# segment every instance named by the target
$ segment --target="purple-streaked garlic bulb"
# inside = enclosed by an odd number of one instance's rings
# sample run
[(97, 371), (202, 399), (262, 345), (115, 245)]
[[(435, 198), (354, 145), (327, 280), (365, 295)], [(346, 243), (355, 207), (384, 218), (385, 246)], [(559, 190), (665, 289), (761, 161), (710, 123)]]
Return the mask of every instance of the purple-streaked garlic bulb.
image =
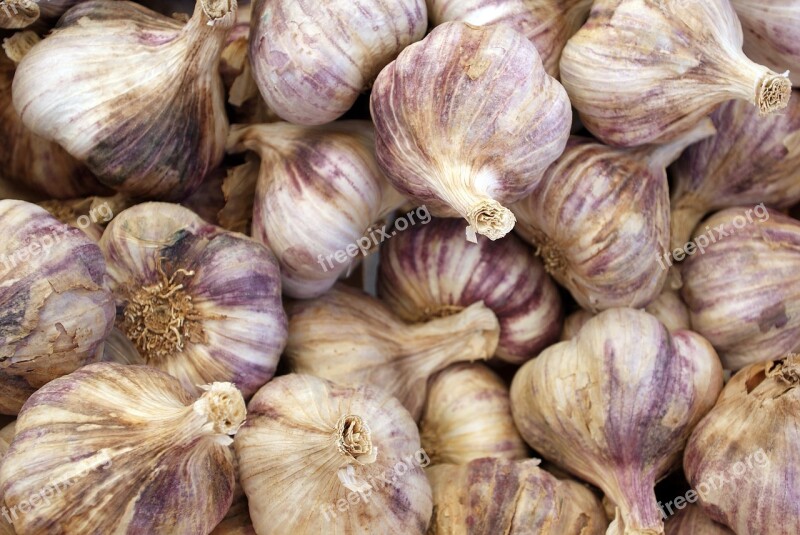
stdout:
[(8, 509), (15, 512), (12, 520), (18, 535), (41, 533), (145, 533), (154, 535), (183, 534), (207, 535), (222, 520), (231, 503), (235, 478), (231, 437), (245, 420), (246, 410), (241, 393), (230, 383), (213, 383), (202, 388), (198, 398), (190, 394), (170, 375), (148, 366), (130, 366), (108, 363), (95, 363), (48, 383), (29, 399), (16, 422), (16, 434), (0, 469), (0, 489)]
[(189, 392), (198, 393), (200, 385), (216, 381), (233, 382), (247, 399), (273, 376), (287, 337), (287, 320), (282, 306), (279, 269), (274, 257), (267, 248), (246, 236), (221, 229), (204, 221), (188, 209), (167, 203), (144, 203), (128, 209), (116, 216), (103, 234), (100, 245), (108, 264), (108, 283), (117, 304), (117, 326), (132, 341), (147, 364), (165, 371), (176, 377)]
[(423, 38), (427, 29), (427, 14), (424, 0), (386, 0), (363, 2), (348, 0), (255, 0), (251, 25), (250, 53), (254, 78), (269, 107), (285, 120), (298, 124), (319, 125), (332, 122), (351, 108), (360, 94), (369, 88), (380, 71), (407, 46)]
[(598, 138), (607, 144), (627, 147), (672, 141), (690, 130), (719, 104), (732, 99), (744, 99), (765, 115), (786, 107), (791, 95), (791, 85), (784, 67), (775, 72), (750, 60), (742, 51), (743, 38), (741, 25), (729, 0), (595, 0), (588, 22), (571, 38), (564, 49), (560, 65), (562, 82), (584, 125)]
[(680, 510), (676, 510), (675, 514), (669, 517), (665, 524), (665, 535), (735, 535), (734, 532), (723, 525), (713, 521), (698, 505), (691, 503), (684, 505)]
[(511, 402), (515, 422), (525, 441), (546, 459), (602, 489), (616, 508), (616, 516), (609, 533), (653, 535), (663, 533), (663, 522), (654, 491), (655, 484), (678, 465), (684, 445), (695, 425), (714, 405), (723, 383), (722, 370), (719, 360), (711, 345), (700, 336), (690, 331), (669, 332), (656, 318), (643, 311), (620, 308), (604, 311), (588, 321), (573, 339), (551, 346), (521, 368), (514, 377), (511, 388)]
[(694, 230), (707, 213), (726, 208), (765, 203), (776, 208), (788, 208), (800, 201), (800, 178), (797, 173), (800, 166), (800, 91), (795, 91), (786, 111), (762, 118), (756, 109), (742, 101), (730, 101), (720, 106), (711, 116), (718, 133), (688, 148), (671, 169), (673, 179), (672, 200), (672, 250), (684, 246), (690, 239)]
[(289, 535), (319, 533), (345, 533), (349, 535), (367, 535), (395, 533), (422, 535), (426, 534), (432, 511), (431, 489), (423, 469), (430, 461), (420, 447), (419, 433), (413, 419), (400, 402), (382, 390), (369, 386), (345, 387), (308, 375), (291, 374), (276, 378), (261, 389), (248, 404), (248, 420), (237, 435), (234, 444), (239, 462), (241, 482), (248, 498), (253, 525), (258, 535)]
[(775, 359), (800, 348), (800, 221), (767, 209), (762, 205), (754, 208), (746, 207), (732, 208), (719, 212), (703, 222), (696, 231), (694, 241), (698, 249), (682, 264), (682, 295), (690, 311), (693, 329), (710, 341), (718, 352), (726, 369), (736, 370), (753, 363)]
[(409, 46), (378, 77), (371, 96), (371, 113), (376, 126), (376, 149), (380, 166), (398, 190), (428, 207), (434, 215), (465, 218), (468, 223), (467, 235), (474, 241), (474, 232), (498, 240), (514, 228), (514, 216), (505, 205), (518, 201), (531, 191), (547, 167), (563, 150), (568, 138), (572, 120), (571, 107), (564, 88), (546, 73), (534, 45), (521, 34), (504, 25), (477, 27), (459, 22), (449, 22), (436, 27), (422, 42)]
[(382, 245), (378, 281), (378, 294), (405, 321), (418, 322), (453, 314), (481, 301), (494, 312), (500, 323), (500, 340), (495, 356), (504, 361), (521, 364), (558, 339), (562, 320), (561, 301), (556, 287), (532, 249), (512, 234), (496, 242), (481, 236), (476, 244), (465, 241), (461, 219), (434, 219), (426, 225), (410, 227)]
[[(2, 461), (8, 450), (15, 434), (15, 420), (0, 429), (0, 466), (2, 465)], [(7, 518), (4, 516), (0, 517), (0, 535), (17, 535), (12, 524), (12, 515), (7, 513)], [(5, 503), (3, 500), (2, 491), (0, 491), (0, 503)]]
[(229, 152), (255, 151), (261, 158), (260, 172), (255, 192), (252, 232), (254, 237), (271, 248), (280, 263), (284, 293), (293, 298), (311, 298), (319, 296), (333, 286), (336, 280), (376, 247), (376, 224), (406, 201), (388, 182), (377, 165), (374, 149), (374, 131), (371, 124), (365, 121), (345, 121), (317, 127), (306, 127), (283, 123), (235, 127), (229, 141)]
[(114, 325), (114, 298), (104, 286), (106, 267), (101, 250), (83, 232), (60, 222), (42, 208), (22, 201), (2, 200), (0, 204), (0, 227), (4, 233), (0, 245), (0, 414), (16, 414), (31, 394), (55, 378), (68, 374), (82, 366), (100, 359), (103, 341)]
[(795, 87), (800, 87), (800, 4), (795, 0), (730, 0), (744, 29), (744, 52), (755, 61), (776, 70), (789, 69), (792, 82)]

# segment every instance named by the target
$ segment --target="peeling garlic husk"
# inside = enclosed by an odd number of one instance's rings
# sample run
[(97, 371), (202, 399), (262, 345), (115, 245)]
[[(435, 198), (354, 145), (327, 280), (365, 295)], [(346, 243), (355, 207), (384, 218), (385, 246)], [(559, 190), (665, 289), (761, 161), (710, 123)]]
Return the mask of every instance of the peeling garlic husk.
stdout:
[(43, 209), (23, 201), (1, 200), (0, 205), (0, 226), (3, 230), (3, 238), (0, 242), (0, 386), (0, 414), (16, 414), (30, 395), (45, 384), (86, 364), (99, 360), (102, 343), (113, 326), (114, 310), (113, 298), (103, 285), (106, 268), (100, 249), (82, 232), (59, 222)]
[(513, 235), (495, 242), (480, 236), (477, 245), (464, 240), (462, 220), (433, 218), (427, 225), (410, 227), (382, 245), (378, 279), (378, 295), (397, 314), (408, 322), (421, 322), (437, 317), (445, 317), (480, 301), (494, 312), (500, 323), (500, 339), (495, 357), (513, 364), (521, 364), (555, 341), (561, 329), (562, 316), (561, 301), (557, 288), (529, 247)]
[(234, 167), (228, 170), (222, 186), (224, 205), (217, 216), (220, 226), (229, 230), (246, 234), (251, 234), (253, 210), (254, 212), (255, 195), (260, 173), (260, 159), (253, 153), (247, 153), (245, 157), (245, 163)]
[(800, 5), (794, 0), (730, 0), (744, 29), (744, 52), (755, 61), (774, 69), (789, 69), (792, 82), (795, 87), (800, 87)]
[(334, 121), (351, 108), (360, 94), (371, 86), (379, 72), (407, 46), (423, 38), (427, 29), (427, 12), (424, 0), (394, 0), (390, 2), (354, 2), (350, 0), (328, 0), (322, 3), (309, 0), (254, 0), (250, 45), (250, 55), (255, 80), (268, 106), (286, 121), (306, 125), (321, 125)]
[(713, 521), (710, 517), (705, 514), (700, 506), (690, 503), (682, 509), (678, 511), (665, 522), (665, 535), (735, 535), (734, 532), (723, 525)]
[(742, 51), (742, 29), (729, 0), (648, 1), (642, 0), (595, 0), (587, 23), (571, 38), (564, 49), (560, 65), (562, 82), (584, 125), (599, 139), (607, 144), (628, 147), (672, 141), (690, 130), (717, 105), (730, 99), (742, 99), (756, 106), (763, 116), (786, 107), (791, 95), (791, 83), (786, 74), (779, 74), (748, 59)]
[[(258, 535), (294, 535), (298, 533), (346, 533), (350, 535), (370, 535), (381, 533), (425, 534), (432, 511), (431, 489), (422, 467), (427, 465), (425, 453), (420, 447), (418, 430), (412, 418), (399, 402), (384, 391), (370, 386), (345, 387), (308, 375), (291, 374), (276, 378), (261, 389), (248, 404), (248, 420), (237, 435), (234, 444), (239, 461), (241, 482), (248, 497), (251, 517)], [(298, 502), (310, 507), (297, 507)]]
[(795, 498), (800, 470), (798, 419), (800, 412), (800, 358), (794, 354), (778, 360), (754, 364), (740, 371), (729, 381), (716, 405), (695, 429), (687, 445), (684, 457), (684, 470), (690, 483), (698, 492), (700, 505), (711, 518), (728, 526), (739, 535), (793, 535), (800, 532), (800, 501)]
[(695, 254), (684, 261), (681, 272), (684, 284), (682, 294), (690, 312), (693, 329), (710, 341), (718, 352), (726, 369), (737, 370), (749, 364), (776, 359), (791, 351), (800, 350), (800, 222), (771, 210), (757, 210), (755, 218), (753, 208), (739, 207), (721, 211), (701, 223), (695, 242), (699, 242), (699, 235), (715, 237), (715, 242), (705, 247), (704, 254)]
[(694, 426), (713, 406), (723, 384), (721, 364), (711, 345), (699, 335), (689, 331), (670, 332), (657, 319), (643, 311), (619, 308), (602, 312), (587, 322), (574, 339), (550, 347), (519, 369), (511, 384), (511, 402), (515, 423), (525, 441), (545, 458), (602, 489), (618, 510), (608, 533), (652, 535), (663, 533), (662, 514), (657, 506), (654, 485), (678, 464), (683, 447)]
[(546, 73), (534, 45), (521, 34), (504, 25), (477, 27), (458, 22), (448, 22), (437, 27), (422, 41), (408, 47), (378, 76), (371, 97), (371, 113), (376, 126), (376, 151), (381, 167), (397, 189), (430, 209), (434, 216), (463, 217), (468, 222), (467, 237), (477, 233), (494, 240), (504, 237), (514, 226), (514, 216), (505, 205), (518, 201), (530, 193), (547, 167), (565, 148), (572, 121), (571, 107), (564, 88)]
[(198, 0), (194, 15), (186, 24), (151, 11), (132, 2), (92, 0), (75, 6), (66, 13), (51, 34), (27, 53), (18, 66), (13, 85), (13, 102), (25, 125), (38, 135), (57, 142), (92, 171), (104, 184), (131, 197), (170, 200), (184, 199), (200, 185), (204, 177), (222, 161), (228, 126), (225, 110), (224, 89), (218, 69), (219, 58), (227, 35), (235, 20), (236, 1), (226, 0)]
[(421, 443), (433, 464), (465, 464), (473, 460), (485, 457), (494, 457), (511, 460), (527, 458), (527, 448), (514, 424), (511, 412), (508, 386), (500, 377), (484, 365), (463, 363), (450, 366), (437, 374), (429, 383), (427, 400), (420, 425)]
[[(11, 422), (0, 429), (0, 466), (2, 466), (2, 461), (6, 454), (14, 437), (16, 422)], [(0, 518), (0, 535), (17, 535), (10, 521), (10, 515), (8, 521), (4, 518)], [(4, 504), (2, 493), (0, 491), (0, 504)]]
[(117, 326), (132, 341), (147, 364), (161, 369), (176, 377), (189, 392), (198, 393), (200, 385), (216, 381), (228, 381), (236, 384), (246, 398), (250, 396), (273, 376), (286, 340), (287, 324), (281, 300), (279, 269), (273, 256), (265, 247), (251, 239), (207, 223), (186, 208), (165, 203), (142, 203), (115, 216), (99, 243), (108, 263), (108, 284), (117, 303)]
[[(390, 186), (378, 167), (374, 152), (374, 130), (367, 121), (343, 121), (320, 127), (305, 127), (283, 123), (234, 127), (229, 142), (230, 152), (254, 151), (261, 157), (261, 165), (255, 196), (253, 215), (253, 236), (271, 248), (280, 262), (284, 293), (290, 297), (303, 299), (317, 297), (332, 287), (338, 278), (350, 270), (364, 251), (368, 252), (375, 247), (370, 234), (374, 225), (406, 201)], [(362, 238), (371, 244), (365, 249), (357, 245)], [(343, 255), (344, 261), (334, 258), (340, 251)]]
[(751, 106), (741, 101), (730, 101), (720, 106), (712, 116), (718, 134), (689, 147), (671, 169), (673, 179), (672, 202), (672, 250), (684, 246), (703, 217), (710, 212), (731, 207), (763, 203), (781, 209), (788, 208), (800, 201), (800, 181), (796, 172), (800, 164), (800, 91), (794, 91), (794, 97), (785, 111), (764, 118)]
[[(202, 395), (196, 400), (172, 376), (148, 366), (129, 366), (98, 362), (47, 384), (29, 399), (16, 422), (16, 434), (0, 470), (0, 488), (8, 509), (17, 508), (21, 513), (12, 519), (18, 535), (45, 533), (148, 533), (153, 535), (179, 533), (209, 534), (230, 507), (234, 483), (231, 438), (245, 419), (245, 404), (240, 392), (229, 382), (204, 386)], [(40, 493), (49, 498), (30, 508), (21, 506)]]
[(292, 371), (324, 378), (343, 385), (371, 384), (381, 388), (401, 402), (417, 421), (424, 407), (429, 377), (453, 363), (489, 359), (496, 350), (500, 327), (495, 314), (480, 302), (454, 315), (411, 325), (406, 324), (384, 304), (364, 293), (340, 284), (321, 297), (313, 300), (292, 302), (287, 305), (289, 321), (289, 335), (285, 353)]

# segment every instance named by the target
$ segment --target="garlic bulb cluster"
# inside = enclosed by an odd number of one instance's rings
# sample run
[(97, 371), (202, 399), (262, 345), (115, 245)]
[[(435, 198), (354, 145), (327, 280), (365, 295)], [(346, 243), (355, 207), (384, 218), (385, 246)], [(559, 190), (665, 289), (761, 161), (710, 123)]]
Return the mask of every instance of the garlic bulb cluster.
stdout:
[(207, 173), (221, 163), (228, 128), (223, 87), (218, 68), (219, 57), (227, 35), (235, 19), (236, 0), (198, 0), (194, 14), (186, 24), (151, 11), (132, 2), (92, 0), (75, 6), (62, 17), (57, 28), (44, 40), (28, 52), (19, 64), (13, 83), (13, 103), (24, 124), (36, 134), (59, 143), (73, 156), (84, 163), (105, 185), (134, 197), (168, 200), (183, 199), (198, 187)]
[(464, 239), (462, 222), (456, 219), (434, 219), (426, 225), (412, 227), (394, 237), (382, 246), (378, 280), (378, 294), (405, 321), (419, 322), (456, 313), (480, 301), (495, 313), (500, 323), (500, 339), (495, 356), (503, 361), (519, 364), (531, 358), (558, 338), (561, 327), (561, 303), (558, 291), (531, 249), (513, 235), (494, 242), (482, 236), (475, 245)]
[(376, 150), (381, 167), (398, 190), (424, 204), (437, 216), (462, 217), (469, 223), (467, 235), (481, 234), (494, 240), (504, 237), (515, 225), (514, 215), (503, 205), (518, 201), (530, 192), (546, 168), (564, 149), (572, 122), (571, 107), (564, 88), (546, 73), (534, 45), (521, 34), (504, 25), (477, 27), (458, 22), (448, 22), (437, 27), (421, 42), (408, 47), (377, 78), (371, 97), (371, 113), (376, 126)]
[[(234, 444), (239, 461), (241, 482), (248, 497), (253, 525), (259, 535), (294, 535), (300, 533), (346, 533), (352, 535), (370, 535), (381, 533), (425, 534), (432, 511), (431, 489), (423, 469), (427, 462), (414, 421), (398, 400), (383, 391), (368, 386), (344, 387), (312, 376), (292, 374), (276, 378), (261, 389), (249, 403), (247, 421), (236, 437)], [(296, 507), (305, 503), (310, 507)]]
[(776, 70), (789, 69), (792, 82), (795, 87), (800, 87), (800, 4), (795, 0), (731, 0), (744, 30), (744, 52), (755, 61)]
[(446, 464), (433, 466), (428, 471), (433, 491), (434, 513), (429, 533), (453, 535), (488, 534), (529, 535), (562, 535), (566, 534), (603, 535), (608, 523), (599, 500), (585, 487), (577, 483), (561, 481), (538, 467), (539, 461), (532, 459), (521, 461), (491, 458), (482, 458), (463, 465)]
[(289, 321), (289, 335), (285, 353), (293, 372), (318, 376), (345, 385), (371, 384), (381, 388), (401, 402), (417, 421), (425, 402), (427, 379), (452, 363), (487, 359), (493, 356), (497, 346), (500, 328), (495, 314), (481, 303), (477, 303), (454, 315), (411, 325), (405, 323), (384, 304), (360, 291), (340, 285), (315, 300), (290, 302), (287, 306)]
[(691, 239), (692, 232), (707, 213), (726, 208), (764, 203), (777, 208), (788, 208), (800, 201), (800, 181), (797, 176), (797, 170), (800, 165), (800, 92), (794, 91), (794, 96), (785, 112), (762, 118), (756, 109), (742, 101), (730, 101), (720, 106), (711, 117), (718, 133), (688, 148), (672, 169), (673, 184), (672, 197), (672, 249), (684, 246)]
[(665, 522), (665, 535), (735, 535), (734, 532), (723, 525), (713, 521), (699, 506), (691, 503), (678, 511)]
[(356, 261), (374, 248), (374, 224), (405, 202), (403, 197), (391, 187), (379, 169), (374, 155), (374, 128), (366, 121), (345, 121), (319, 127), (305, 127), (282, 123), (238, 127), (233, 130), (228, 145), (231, 152), (254, 151), (261, 157), (260, 173), (255, 193), (253, 216), (253, 236), (271, 248), (280, 262), (284, 293), (295, 298), (312, 298), (320, 295), (333, 286), (339, 276), (348, 272)]
[(550, 461), (602, 489), (618, 510), (610, 533), (663, 533), (663, 522), (653, 488), (679, 461), (682, 449), (694, 426), (712, 407), (722, 387), (722, 368), (711, 344), (691, 331), (670, 332), (657, 319), (643, 311), (621, 308), (604, 311), (588, 321), (572, 340), (553, 345), (522, 367), (515, 376), (511, 388), (511, 400), (514, 419), (521, 434), (528, 444)]
[(250, 48), (254, 77), (269, 107), (285, 120), (298, 124), (319, 125), (334, 121), (352, 107), (360, 93), (368, 89), (380, 71), (406, 47), (424, 37), (427, 27), (427, 14), (424, 0), (399, 0), (372, 2), (354, 2), (350, 0), (328, 0), (322, 3), (311, 0), (254, 0)]
[(281, 290), (278, 265), (270, 251), (248, 237), (208, 224), (186, 208), (166, 203), (142, 203), (126, 210), (114, 218), (104, 233), (100, 245), (108, 264), (108, 284), (117, 303), (117, 325), (135, 345), (147, 364), (161, 369), (176, 377), (188, 391), (198, 393), (199, 386), (214, 381), (233, 382), (247, 398), (272, 377), (286, 340), (287, 324), (281, 300)]
[(81, 231), (61, 223), (41, 208), (23, 201), (1, 200), (0, 205), (0, 228), (4, 229), (0, 246), (0, 414), (16, 414), (30, 395), (53, 379), (67, 374), (88, 363), (99, 360), (103, 341), (113, 327), (114, 305), (112, 296), (103, 286), (106, 268), (100, 249)]
[[(711, 342), (718, 352), (726, 369), (737, 370), (749, 364), (775, 359), (800, 348), (800, 222), (761, 206), (754, 208), (732, 208), (719, 212), (700, 224), (703, 228), (694, 239), (697, 244), (705, 243), (704, 253), (688, 257), (682, 265), (683, 297), (690, 311), (693, 328)], [(721, 265), (727, 268), (724, 278), (720, 276)]]
[(762, 116), (784, 108), (790, 99), (791, 83), (787, 76), (751, 61), (742, 52), (742, 29), (729, 0), (684, 0), (676, 1), (624, 0), (595, 0), (587, 23), (569, 41), (564, 49), (560, 65), (562, 81), (585, 126), (598, 138), (608, 144), (627, 147), (671, 141), (688, 131), (718, 104), (731, 99), (742, 99), (756, 106)]
[(483, 364), (461, 364), (451, 366), (437, 374), (429, 383), (427, 400), (420, 427), (422, 445), (433, 463), (465, 464), (475, 459), (487, 457), (495, 457), (512, 460), (527, 458), (527, 447), (516, 429), (511, 415), (509, 389), (503, 380)]
[(781, 359), (751, 365), (737, 373), (726, 386), (716, 405), (698, 425), (687, 444), (684, 460), (684, 470), (690, 483), (699, 495), (699, 503), (711, 518), (728, 526), (739, 535), (793, 535), (800, 532), (800, 501), (796, 497), (800, 466), (798, 419), (800, 412), (800, 358), (794, 354)]
[(99, 362), (48, 383), (29, 399), (16, 422), (16, 434), (0, 470), (0, 488), (17, 534), (52, 533), (88, 533), (209, 534), (230, 506), (234, 482), (231, 439), (246, 417), (243, 395), (230, 383), (215, 383), (204, 387), (202, 395), (195, 400), (172, 376), (148, 366), (128, 366)]

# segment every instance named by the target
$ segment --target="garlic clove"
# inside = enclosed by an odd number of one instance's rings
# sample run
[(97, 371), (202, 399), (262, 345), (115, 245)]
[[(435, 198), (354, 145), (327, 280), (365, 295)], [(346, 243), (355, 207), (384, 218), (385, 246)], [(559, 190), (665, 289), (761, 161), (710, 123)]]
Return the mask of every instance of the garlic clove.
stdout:
[[(17, 421), (16, 434), (0, 470), (0, 490), (10, 511), (20, 511), (12, 518), (17, 534), (50, 533), (148, 533), (153, 535), (179, 533), (208, 534), (221, 519), (231, 502), (234, 480), (230, 434), (234, 434), (245, 419), (245, 405), (241, 394), (231, 383), (213, 383), (195, 400), (172, 376), (148, 366), (129, 366), (98, 362), (47, 384), (29, 399)], [(49, 498), (31, 507), (31, 497), (40, 493)]]
[(678, 511), (665, 522), (665, 535), (735, 535), (734, 532), (723, 525), (715, 522), (708, 516), (703, 511), (700, 506), (693, 504), (689, 504), (682, 509)]
[(657, 319), (645, 312), (631, 309), (612, 309), (600, 313), (585, 324), (575, 338), (550, 347), (519, 369), (511, 385), (512, 412), (519, 431), (528, 444), (548, 460), (602, 489), (619, 511), (608, 533), (663, 534), (663, 524), (653, 488), (658, 481), (675, 467), (691, 430), (713, 405), (722, 387), (722, 368), (711, 344), (691, 331), (670, 332)]
[(500, 323), (500, 341), (495, 356), (506, 363), (521, 364), (558, 339), (561, 326), (561, 301), (556, 287), (531, 249), (515, 236), (511, 235), (497, 242), (481, 236), (476, 245), (465, 240), (461, 220), (432, 218), (427, 224), (408, 228), (382, 245), (378, 279), (378, 295), (394, 312), (406, 321), (419, 322), (456, 313), (477, 302), (482, 302), (495, 313)]
[(422, 467), (427, 466), (425, 452), (421, 450), (418, 432), (413, 419), (397, 400), (381, 390), (366, 386), (342, 387), (314, 376), (291, 374), (276, 378), (261, 389), (249, 403), (247, 421), (237, 435), (234, 444), (240, 465), (240, 478), (248, 499), (254, 527), (260, 535), (289, 535), (326, 532), (365, 535), (384, 533), (425, 534), (432, 511), (431, 489)]
[(423, 37), (427, 29), (427, 14), (424, 0), (394, 0), (390, 2), (353, 2), (349, 0), (331, 0), (321, 3), (308, 0), (255, 0), (252, 19), (250, 49), (254, 78), (268, 106), (286, 121), (306, 125), (322, 125), (333, 121), (350, 109), (360, 94), (371, 86), (379, 72), (407, 46)]
[(505, 205), (518, 201), (532, 191), (547, 166), (564, 150), (573, 118), (565, 89), (546, 73), (534, 45), (522, 35), (504, 25), (477, 27), (458, 22), (448, 22), (436, 27), (424, 40), (408, 47), (377, 78), (371, 97), (371, 114), (376, 126), (376, 149), (380, 166), (398, 190), (428, 207), (434, 215), (448, 217), (460, 216), (469, 222), (468, 235), (475, 232), (496, 241), (514, 228), (515, 218)]
[(744, 52), (755, 61), (776, 70), (789, 69), (792, 82), (795, 87), (800, 87), (800, 6), (795, 0), (732, 0), (731, 2), (741, 22), (744, 32)]
[(756, 106), (762, 116), (785, 108), (792, 94), (788, 73), (775, 72), (748, 59), (742, 51), (742, 29), (729, 0), (688, 0), (672, 2), (654, 2), (639, 0), (596, 0), (593, 5), (588, 22), (570, 39), (564, 49), (560, 65), (562, 82), (583, 123), (597, 138), (610, 145), (630, 147), (674, 140), (691, 129), (717, 105), (731, 99), (743, 99)]
[(38, 20), (40, 15), (40, 8), (36, 0), (3, 0), (0, 4), (0, 28), (7, 29), (19, 29), (24, 28), (32, 24)]

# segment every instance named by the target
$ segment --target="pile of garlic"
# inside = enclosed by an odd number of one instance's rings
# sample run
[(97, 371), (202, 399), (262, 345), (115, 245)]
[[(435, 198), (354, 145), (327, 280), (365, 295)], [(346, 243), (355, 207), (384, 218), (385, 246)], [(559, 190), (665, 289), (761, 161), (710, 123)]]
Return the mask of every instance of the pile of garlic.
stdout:
[(800, 0), (0, 0), (0, 535), (318, 535), (798, 535), (800, 519), (800, 90)]

